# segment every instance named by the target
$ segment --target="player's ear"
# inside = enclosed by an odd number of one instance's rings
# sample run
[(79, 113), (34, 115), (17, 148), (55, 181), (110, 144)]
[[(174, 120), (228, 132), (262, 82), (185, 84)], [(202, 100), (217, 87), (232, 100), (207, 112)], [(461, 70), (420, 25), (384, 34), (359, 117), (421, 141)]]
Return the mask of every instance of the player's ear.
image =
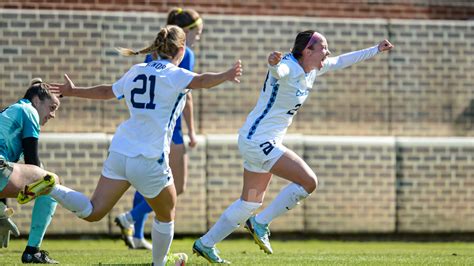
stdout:
[(38, 96), (36, 95), (32, 97), (31, 102), (34, 107), (38, 107), (40, 104), (40, 100)]

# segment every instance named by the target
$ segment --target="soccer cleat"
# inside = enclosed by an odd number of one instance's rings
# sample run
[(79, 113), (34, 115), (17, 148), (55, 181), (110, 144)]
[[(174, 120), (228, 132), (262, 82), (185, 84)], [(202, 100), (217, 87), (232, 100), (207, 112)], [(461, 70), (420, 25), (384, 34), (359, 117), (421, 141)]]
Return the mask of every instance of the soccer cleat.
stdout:
[(31, 201), (37, 197), (47, 193), (55, 184), (55, 179), (52, 173), (47, 173), (43, 178), (31, 184), (25, 186), (24, 190), (19, 192), (17, 199), (18, 203), (23, 204), (27, 203)]
[(187, 254), (183, 253), (168, 253), (167, 258), (167, 265), (181, 266), (185, 266), (188, 260), (188, 258)]
[(147, 241), (143, 238), (137, 238), (133, 237), (134, 248), (132, 249), (143, 249), (152, 250), (152, 244)]
[(215, 246), (211, 247), (207, 247), (203, 245), (200, 239), (199, 239), (194, 242), (193, 247), (193, 253), (206, 259), (208, 262), (213, 263), (227, 264), (231, 264), (230, 262), (219, 257), (218, 252), (219, 254), (219, 252)]
[(127, 246), (131, 249), (136, 249), (133, 237), (134, 226), (128, 222), (128, 221), (126, 217), (126, 213), (122, 213), (116, 217), (114, 221), (116, 225), (120, 227), (121, 231), (121, 237), (124, 241)]
[(45, 250), (41, 250), (35, 253), (31, 253), (23, 252), (21, 260), (22, 260), (22, 263), (29, 263), (48, 264), (59, 264), (59, 262), (49, 257), (49, 253)]
[(269, 224), (260, 224), (255, 221), (255, 216), (251, 216), (246, 222), (244, 227), (246, 228), (248, 232), (252, 235), (254, 239), (256, 244), (266, 253), (269, 254), (273, 254), (273, 250), (272, 249), (269, 241), (270, 231), (268, 225)]

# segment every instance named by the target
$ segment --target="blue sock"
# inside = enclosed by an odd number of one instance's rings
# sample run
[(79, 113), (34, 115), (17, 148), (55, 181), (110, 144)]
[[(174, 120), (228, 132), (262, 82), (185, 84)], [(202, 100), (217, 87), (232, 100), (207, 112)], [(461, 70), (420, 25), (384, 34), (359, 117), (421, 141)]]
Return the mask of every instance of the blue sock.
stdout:
[(153, 210), (152, 209), (148, 204), (144, 198), (139, 192), (135, 192), (133, 204), (133, 208), (130, 212), (131, 216), (132, 216), (135, 223), (134, 224), (134, 237), (137, 238), (144, 238), (144, 226), (149, 213)]
[(30, 231), (27, 245), (31, 247), (40, 247), (42, 241), (46, 231), (51, 221), (53, 216), (56, 209), (57, 203), (52, 197), (48, 195), (44, 195), (37, 198), (35, 201), (33, 209), (32, 216)]

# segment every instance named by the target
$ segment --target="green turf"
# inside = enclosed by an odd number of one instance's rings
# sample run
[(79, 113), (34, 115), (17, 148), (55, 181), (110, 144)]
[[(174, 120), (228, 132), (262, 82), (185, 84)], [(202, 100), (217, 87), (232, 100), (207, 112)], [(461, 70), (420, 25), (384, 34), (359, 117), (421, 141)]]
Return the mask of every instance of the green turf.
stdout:
[[(474, 265), (474, 243), (461, 243), (457, 242), (441, 243), (372, 242), (352, 242), (330, 241), (272, 241), (274, 255), (265, 255), (251, 240), (243, 239), (241, 240), (226, 240), (218, 245), (222, 257), (231, 261), (233, 265), (375, 265)], [(50, 251), (50, 256), (64, 264), (142, 264), (151, 262), (151, 252), (140, 250), (128, 250), (120, 240), (46, 240), (41, 248)], [(8, 249), (0, 249), (0, 265), (19, 264), (22, 252), (26, 244), (26, 240), (12, 240)], [(178, 239), (173, 242), (172, 250), (176, 252), (184, 252), (191, 256), (192, 239)], [(206, 263), (205, 259), (192, 255), (187, 265), (197, 265)]]

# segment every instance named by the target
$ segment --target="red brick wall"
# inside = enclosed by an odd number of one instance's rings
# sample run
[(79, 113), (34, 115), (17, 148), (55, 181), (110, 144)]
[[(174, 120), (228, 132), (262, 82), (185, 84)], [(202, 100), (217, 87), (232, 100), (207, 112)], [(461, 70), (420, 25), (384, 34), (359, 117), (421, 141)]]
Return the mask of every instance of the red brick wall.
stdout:
[(97, 10), (108, 11), (135, 11), (166, 12), (173, 7), (180, 6), (194, 9), (203, 14), (261, 15), (280, 16), (338, 17), (363, 18), (391, 18), (414, 19), (435, 19), (466, 20), (474, 17), (474, 2), (467, 0), (337, 0), (333, 1), (321, 0), (285, 0), (281, 1), (265, 0), (232, 1), (222, 0), (167, 1), (151, 0), (79, 0), (75, 1), (55, 0), (26, 0), (22, 1), (4, 0), (0, 4), (0, 8), (19, 9)]

